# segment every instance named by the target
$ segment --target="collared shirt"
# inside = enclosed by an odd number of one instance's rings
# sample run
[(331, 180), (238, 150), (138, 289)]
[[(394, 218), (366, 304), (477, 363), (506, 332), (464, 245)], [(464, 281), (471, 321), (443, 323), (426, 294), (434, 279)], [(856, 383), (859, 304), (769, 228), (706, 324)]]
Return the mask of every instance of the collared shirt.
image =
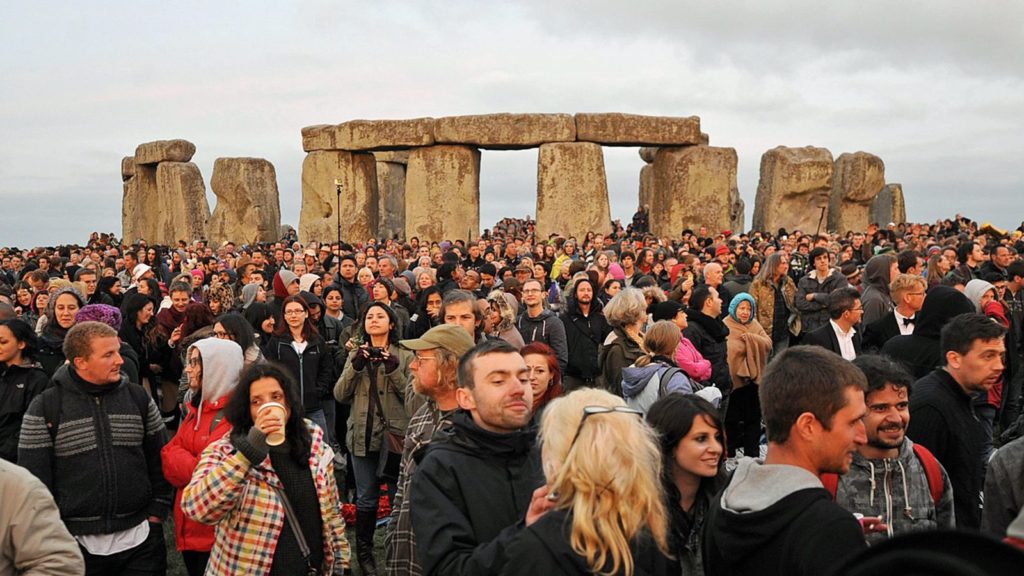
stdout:
[(844, 332), (841, 328), (834, 320), (830, 320), (831, 327), (836, 336), (839, 343), (841, 356), (850, 362), (856, 358), (856, 353), (853, 341), (853, 337), (857, 330), (851, 327), (849, 332)]
[[(916, 316), (906, 317), (902, 315), (894, 308), (893, 312), (895, 316), (898, 328), (899, 328), (901, 335), (913, 335)], [(905, 319), (910, 319), (910, 324), (905, 323)]]

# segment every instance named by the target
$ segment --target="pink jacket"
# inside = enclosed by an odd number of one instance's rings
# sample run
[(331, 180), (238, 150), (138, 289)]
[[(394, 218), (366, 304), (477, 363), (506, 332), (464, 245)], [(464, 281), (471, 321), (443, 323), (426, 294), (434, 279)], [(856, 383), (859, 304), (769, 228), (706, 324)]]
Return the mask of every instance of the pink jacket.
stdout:
[(686, 336), (682, 336), (675, 353), (675, 359), (678, 366), (691, 378), (702, 382), (706, 382), (711, 378), (712, 370), (711, 363), (702, 356)]

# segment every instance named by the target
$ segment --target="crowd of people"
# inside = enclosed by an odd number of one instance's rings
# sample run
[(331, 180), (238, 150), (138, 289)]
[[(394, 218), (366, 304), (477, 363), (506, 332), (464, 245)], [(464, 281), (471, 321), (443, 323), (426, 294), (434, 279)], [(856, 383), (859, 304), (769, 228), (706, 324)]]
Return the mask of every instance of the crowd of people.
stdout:
[[(537, 238), (532, 220), (506, 218), (475, 241), (375, 240), (300, 244), (294, 237), (254, 245), (193, 241), (165, 247), (96, 234), (83, 246), (0, 248), (0, 574), (164, 574), (168, 565), (162, 523), (173, 521), (176, 548), (189, 574), (480, 574), (765, 575), (885, 574), (893, 559), (972, 574), (1005, 574), (1021, 570), (1024, 544), (1024, 332), (1024, 225), (1008, 233), (959, 216), (932, 224), (891, 224), (843, 234), (776, 231), (686, 230), (661, 239), (648, 232), (643, 208), (629, 225), (575, 237)], [(378, 526), (384, 526), (384, 549), (374, 545)]]

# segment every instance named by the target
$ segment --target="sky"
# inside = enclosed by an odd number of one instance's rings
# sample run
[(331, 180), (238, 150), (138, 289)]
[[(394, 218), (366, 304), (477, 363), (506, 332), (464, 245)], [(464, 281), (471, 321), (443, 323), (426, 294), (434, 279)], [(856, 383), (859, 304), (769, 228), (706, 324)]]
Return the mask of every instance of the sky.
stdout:
[[(401, 2), (140, 1), (8, 2), (0, 9), (0, 247), (83, 243), (92, 230), (120, 232), (121, 160), (143, 142), (181, 137), (194, 143), (212, 208), (216, 201), (209, 184), (216, 157), (251, 156), (269, 159), (277, 170), (283, 223), (297, 226), (301, 200), (302, 126), (351, 120), (516, 112), (610, 112), (699, 117), (712, 145), (736, 148), (739, 157), (738, 184), (750, 226), (762, 153), (776, 146), (822, 146), (837, 155), (862, 149), (884, 160), (887, 181), (902, 183), (911, 221), (932, 221), (958, 213), (1013, 229), (1023, 220), (1021, 164), (1024, 148), (1024, 3), (993, 1), (724, 2), (640, 1)], [(489, 227), (501, 217), (535, 214), (537, 150), (484, 153), (481, 168), (481, 228)], [(612, 217), (629, 219), (636, 208), (641, 161), (635, 148), (604, 148)]]

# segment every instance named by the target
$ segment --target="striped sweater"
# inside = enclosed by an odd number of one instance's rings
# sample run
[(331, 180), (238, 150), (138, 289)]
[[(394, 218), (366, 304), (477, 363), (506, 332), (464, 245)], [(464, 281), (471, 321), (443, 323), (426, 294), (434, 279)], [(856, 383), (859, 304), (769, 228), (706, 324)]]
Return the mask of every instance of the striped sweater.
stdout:
[[(62, 367), (54, 376), (54, 386), (33, 400), (23, 420), (18, 453), (19, 463), (40, 479), (51, 491), (59, 507), (62, 519), (72, 535), (111, 534), (136, 526), (151, 516), (165, 518), (173, 500), (173, 489), (163, 476), (160, 453), (169, 436), (153, 401), (145, 397), (147, 409), (144, 419), (137, 394), (145, 395), (145, 390), (123, 377), (119, 384), (100, 386), (85, 382), (71, 369)], [(54, 394), (60, 394), (59, 424), (55, 440), (48, 431), (44, 409), (44, 397)]]

